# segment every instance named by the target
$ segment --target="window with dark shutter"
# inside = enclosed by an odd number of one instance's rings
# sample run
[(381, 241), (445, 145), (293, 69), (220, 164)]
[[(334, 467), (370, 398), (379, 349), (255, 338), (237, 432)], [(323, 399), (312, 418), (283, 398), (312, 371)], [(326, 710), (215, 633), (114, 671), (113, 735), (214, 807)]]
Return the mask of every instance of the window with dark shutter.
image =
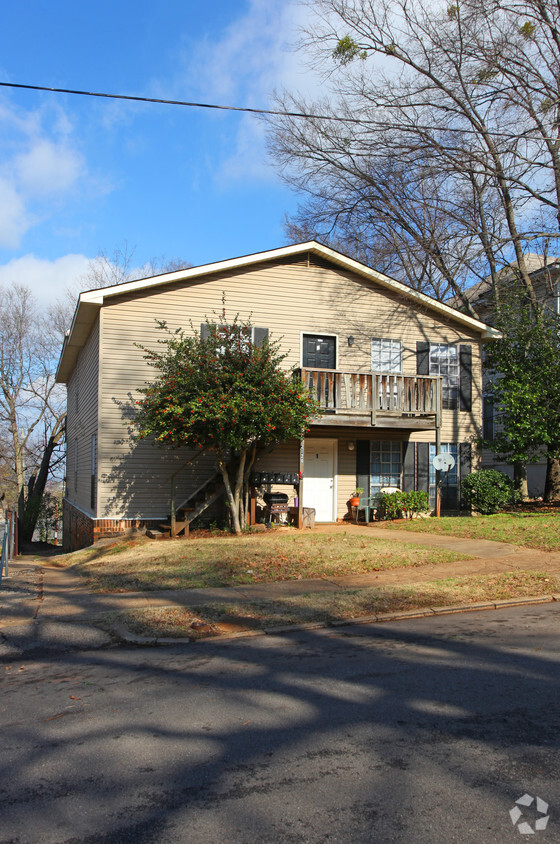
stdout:
[[(270, 329), (261, 327), (254, 327), (252, 330), (252, 340), (255, 345), (259, 347), (268, 339)], [(201, 339), (206, 339), (210, 336), (211, 328), (207, 323), (201, 323)], [(227, 329), (227, 325), (222, 328)], [(218, 326), (218, 331), (221, 329)]]
[(430, 344), (429, 355), (429, 375), (440, 375), (442, 378), (442, 403), (443, 409), (452, 410), (456, 410), (458, 406), (460, 373), (459, 356), (459, 351), (457, 345), (443, 344)]

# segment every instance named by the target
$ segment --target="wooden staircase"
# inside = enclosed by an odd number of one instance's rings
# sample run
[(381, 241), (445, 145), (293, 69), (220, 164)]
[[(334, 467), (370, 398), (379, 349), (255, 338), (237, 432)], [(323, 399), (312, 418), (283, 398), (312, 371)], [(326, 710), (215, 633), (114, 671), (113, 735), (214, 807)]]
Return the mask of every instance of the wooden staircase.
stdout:
[(174, 527), (170, 516), (169, 522), (159, 525), (159, 529), (147, 529), (146, 534), (150, 539), (186, 538), (189, 533), (189, 524), (224, 494), (225, 488), (219, 472), (217, 473), (206, 481), (183, 501), (176, 509), (176, 515)]

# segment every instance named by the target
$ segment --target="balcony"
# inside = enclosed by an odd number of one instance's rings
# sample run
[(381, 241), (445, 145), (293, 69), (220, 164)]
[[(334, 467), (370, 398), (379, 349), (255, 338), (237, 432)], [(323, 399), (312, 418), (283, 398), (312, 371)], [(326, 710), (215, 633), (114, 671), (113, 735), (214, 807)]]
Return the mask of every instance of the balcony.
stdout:
[(362, 373), (335, 370), (302, 368), (296, 372), (321, 407), (322, 416), (311, 424), (368, 427), (387, 427), (420, 430), (432, 430), (440, 426), (442, 401), (441, 396), (441, 376), (406, 375), (368, 372)]

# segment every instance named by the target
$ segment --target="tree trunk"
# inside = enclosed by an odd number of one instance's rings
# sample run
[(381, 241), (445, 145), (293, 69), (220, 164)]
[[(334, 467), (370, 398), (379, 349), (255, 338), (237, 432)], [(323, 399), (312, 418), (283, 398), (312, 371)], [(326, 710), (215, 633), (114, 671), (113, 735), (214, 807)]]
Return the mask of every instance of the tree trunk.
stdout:
[(544, 495), (544, 500), (547, 502), (551, 502), (560, 499), (560, 458), (547, 458), (547, 466)]
[(228, 467), (224, 459), (220, 457), (218, 459), (218, 465), (223, 478), (227, 496), (230, 506), (230, 514), (232, 521), (234, 533), (238, 536), (242, 534), (242, 530), (239, 518), (239, 491), (237, 477), (236, 480), (235, 490), (232, 489)]
[(24, 504), (23, 515), (21, 523), (21, 536), (24, 541), (31, 541), (36, 525), (49, 471), (51, 458), (54, 450), (60, 441), (64, 433), (65, 415), (57, 423), (45, 447), (37, 475), (30, 480), (27, 500)]
[(514, 487), (516, 491), (522, 499), (528, 498), (528, 493), (527, 474), (526, 465), (520, 461), (515, 461), (513, 465), (514, 475)]
[(237, 535), (241, 534), (244, 526), (243, 499), (243, 491), (244, 471), (247, 455), (246, 450), (241, 452), (237, 466), (236, 480), (234, 494), (234, 500), (239, 531), (235, 530)]
[(247, 517), (249, 509), (249, 477), (256, 460), (257, 447), (255, 442), (252, 447), (249, 460), (246, 464), (244, 472), (243, 483), (243, 514), (242, 524), (245, 529), (247, 526)]

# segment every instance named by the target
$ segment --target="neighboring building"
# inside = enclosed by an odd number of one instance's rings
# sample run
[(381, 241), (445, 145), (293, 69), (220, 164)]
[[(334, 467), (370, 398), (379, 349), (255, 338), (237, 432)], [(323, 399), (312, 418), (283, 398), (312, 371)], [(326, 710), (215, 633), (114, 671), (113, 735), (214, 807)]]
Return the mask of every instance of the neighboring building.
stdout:
[[(155, 377), (136, 342), (155, 349), (159, 335), (155, 319), (166, 320), (170, 328), (196, 329), (221, 312), (224, 294), (227, 314), (252, 320), (256, 340), (270, 333), (288, 354), (284, 365), (297, 368), (323, 407), (324, 415), (313, 423), (305, 441), (303, 504), (315, 508), (317, 521), (332, 522), (348, 514), (347, 501), (356, 485), (374, 493), (384, 485), (435, 492), (435, 474), (430, 468), (437, 443), (455, 455), (458, 463), (443, 487), (443, 507), (458, 507), (458, 483), (473, 467), (472, 442), (481, 435), (482, 415), (481, 351), (483, 342), (498, 335), (493, 329), (315, 241), (82, 293), (61, 354), (56, 380), (68, 387), (67, 454), (65, 513), (65, 546), (75, 548), (130, 527), (152, 527), (168, 517), (170, 510), (170, 478), (190, 456), (187, 451), (166, 450), (132, 438), (130, 426), (139, 389)], [(180, 506), (217, 471), (212, 456), (204, 455), (177, 473), (176, 505)], [(299, 465), (299, 443), (294, 440), (261, 457), (255, 468), (258, 472), (297, 473)]]
[[(524, 257), (538, 299), (552, 309), (556, 314), (560, 314), (559, 298), (560, 294), (560, 258), (550, 255), (546, 259), (541, 255), (528, 253)], [(489, 325), (494, 324), (495, 302), (491, 279), (485, 279), (466, 291), (466, 295), (480, 318)], [(499, 429), (499, 421), (493, 401), (488, 377), (483, 373), (483, 435), (485, 439), (493, 439), (494, 435)], [(527, 482), (529, 495), (533, 497), (542, 496), (544, 491), (546, 472), (546, 459), (527, 464)], [(482, 468), (494, 468), (505, 472), (513, 479), (513, 466), (497, 459), (491, 450), (484, 449), (482, 453)], [(516, 262), (500, 270), (499, 275), (499, 293), (503, 294), (514, 285), (520, 285), (515, 276)]]

